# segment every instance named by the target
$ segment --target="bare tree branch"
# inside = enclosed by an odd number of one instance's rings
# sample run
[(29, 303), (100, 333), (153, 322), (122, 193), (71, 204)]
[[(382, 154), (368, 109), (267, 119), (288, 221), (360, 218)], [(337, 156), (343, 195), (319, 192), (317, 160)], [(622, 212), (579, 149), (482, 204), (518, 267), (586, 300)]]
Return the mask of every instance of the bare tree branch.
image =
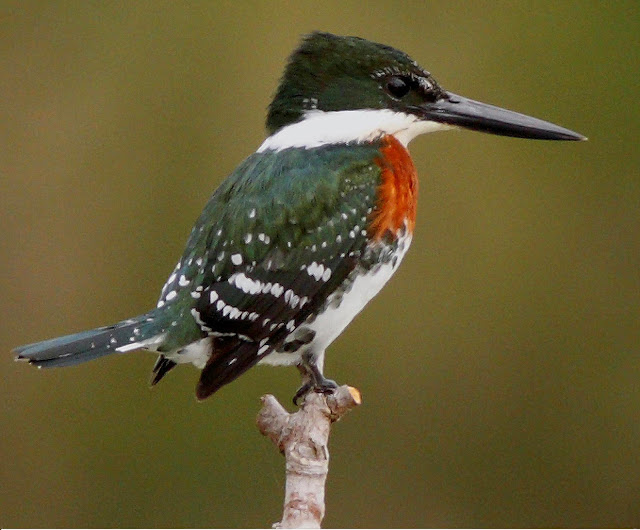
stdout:
[(273, 527), (284, 528), (320, 528), (325, 512), (325, 485), (329, 467), (329, 458), (328, 443), (331, 423), (339, 420), (345, 413), (361, 404), (361, 394), (356, 388), (342, 385), (331, 394), (325, 395), (312, 392), (307, 395), (301, 408), (293, 414), (288, 413), (272, 394), (261, 397), (263, 405), (258, 415), (257, 422), (260, 432), (271, 440), (285, 457), (286, 463), (286, 480), (283, 519)]

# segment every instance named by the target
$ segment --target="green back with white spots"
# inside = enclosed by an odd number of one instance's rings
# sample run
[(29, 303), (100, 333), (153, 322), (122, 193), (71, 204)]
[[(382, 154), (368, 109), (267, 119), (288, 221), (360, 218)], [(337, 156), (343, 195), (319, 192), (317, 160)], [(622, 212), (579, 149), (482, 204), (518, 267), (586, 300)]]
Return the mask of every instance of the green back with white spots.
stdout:
[[(201, 338), (210, 330), (220, 333), (237, 333), (255, 340), (265, 337), (274, 321), (284, 323), (308, 313), (336, 289), (360, 262), (366, 267), (367, 221), (377, 204), (376, 190), (380, 184), (381, 172), (375, 161), (380, 155), (378, 142), (372, 144), (332, 145), (311, 149), (290, 149), (257, 153), (246, 159), (214, 193), (194, 227), (181, 260), (162, 293), (161, 304), (168, 304), (164, 326), (168, 332), (163, 351), (174, 350)], [(281, 284), (285, 290), (295, 286), (296, 295), (310, 299), (304, 311), (284, 305), (280, 308), (272, 293), (250, 293), (230, 285), (229, 278), (240, 273), (265, 286), (268, 282)], [(224, 303), (242, 312), (259, 314), (260, 318), (233, 318), (216, 311), (214, 302), (218, 302), (224, 294)], [(329, 282), (315, 280), (318, 273), (332, 276)], [(260, 325), (268, 313), (271, 324), (266, 328)], [(256, 311), (256, 307), (263, 307), (264, 311)], [(192, 310), (198, 311), (195, 320)]]

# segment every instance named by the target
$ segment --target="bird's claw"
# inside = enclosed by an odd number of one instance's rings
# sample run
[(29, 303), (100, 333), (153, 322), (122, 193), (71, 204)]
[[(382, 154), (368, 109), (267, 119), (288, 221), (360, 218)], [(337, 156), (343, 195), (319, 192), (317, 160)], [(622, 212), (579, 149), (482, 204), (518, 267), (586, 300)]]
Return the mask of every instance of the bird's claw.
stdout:
[(305, 383), (299, 388), (293, 398), (293, 402), (295, 406), (299, 406), (300, 399), (307, 395), (311, 391), (312, 391), (326, 395), (331, 394), (338, 388), (338, 384), (334, 381), (330, 379), (323, 378), (323, 380), (316, 383), (310, 382)]

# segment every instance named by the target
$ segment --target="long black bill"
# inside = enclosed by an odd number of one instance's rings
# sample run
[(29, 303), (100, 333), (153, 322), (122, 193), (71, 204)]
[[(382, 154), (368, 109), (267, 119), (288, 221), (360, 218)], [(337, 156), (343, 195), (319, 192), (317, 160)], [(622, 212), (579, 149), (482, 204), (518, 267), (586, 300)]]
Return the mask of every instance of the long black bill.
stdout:
[(548, 122), (515, 112), (469, 99), (446, 91), (444, 96), (434, 102), (425, 104), (420, 107), (420, 112), (425, 119), (447, 124), (498, 135), (531, 139), (554, 140), (587, 140), (584, 136), (575, 132)]

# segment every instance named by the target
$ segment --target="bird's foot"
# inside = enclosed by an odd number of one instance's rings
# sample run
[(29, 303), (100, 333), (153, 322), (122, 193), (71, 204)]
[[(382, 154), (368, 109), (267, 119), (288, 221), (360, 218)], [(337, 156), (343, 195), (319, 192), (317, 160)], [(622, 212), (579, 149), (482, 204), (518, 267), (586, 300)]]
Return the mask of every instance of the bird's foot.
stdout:
[(307, 381), (299, 388), (293, 398), (293, 402), (295, 406), (299, 406), (300, 400), (311, 391), (327, 395), (327, 394), (331, 394), (338, 388), (338, 384), (333, 380), (325, 378), (322, 375), (321, 379), (311, 380)]
[(338, 384), (334, 381), (325, 377), (322, 373), (321, 369), (318, 365), (318, 358), (311, 352), (305, 352), (301, 357), (301, 361), (296, 365), (303, 378), (303, 384), (297, 391), (293, 398), (294, 405), (298, 406), (302, 398), (312, 391), (326, 395), (331, 394), (338, 388)]

